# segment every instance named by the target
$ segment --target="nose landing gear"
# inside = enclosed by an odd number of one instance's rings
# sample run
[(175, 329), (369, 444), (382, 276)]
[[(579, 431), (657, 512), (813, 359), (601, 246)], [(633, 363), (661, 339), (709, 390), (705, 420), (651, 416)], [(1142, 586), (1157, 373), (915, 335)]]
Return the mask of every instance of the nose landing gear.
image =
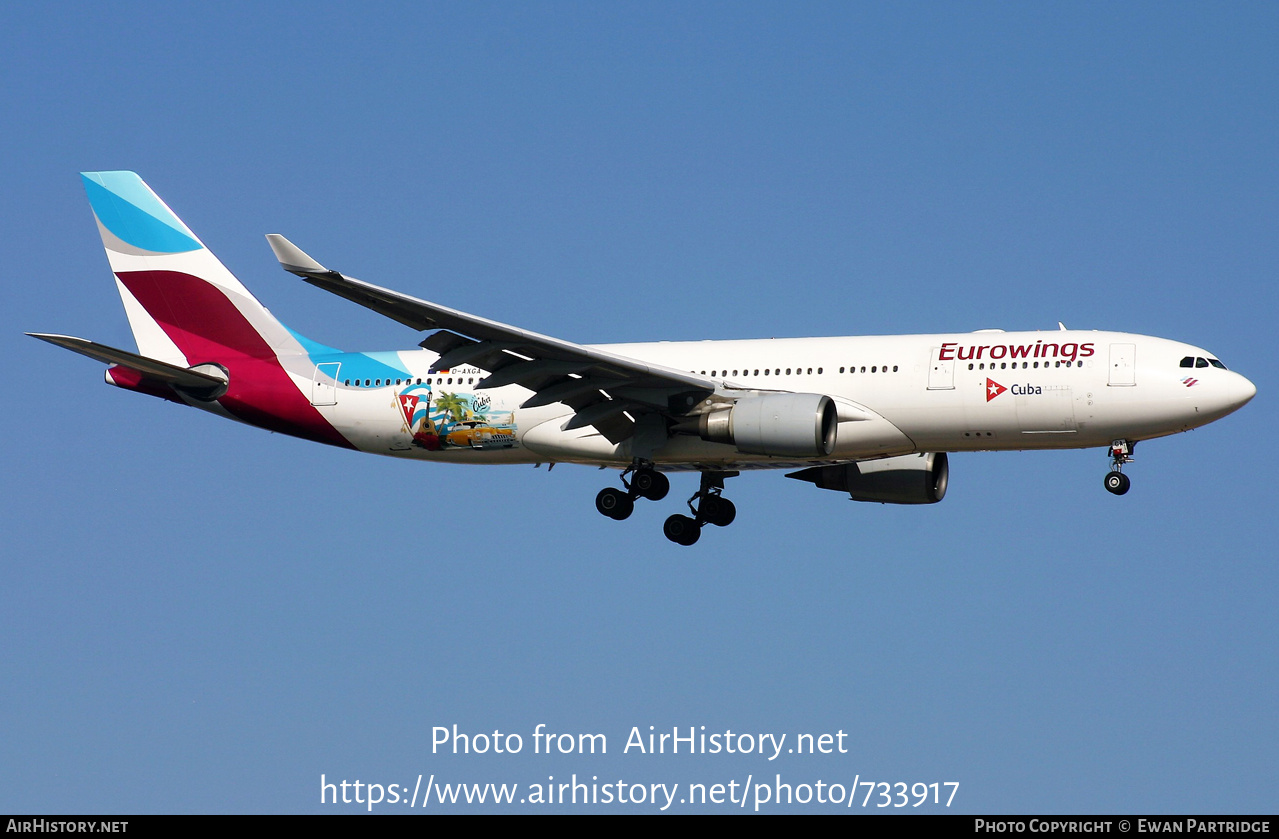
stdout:
[(1136, 445), (1126, 440), (1117, 440), (1112, 442), (1110, 449), (1112, 471), (1105, 476), (1105, 488), (1114, 495), (1124, 495), (1130, 488), (1130, 479), (1122, 473), (1122, 466), (1134, 460), (1131, 454)]

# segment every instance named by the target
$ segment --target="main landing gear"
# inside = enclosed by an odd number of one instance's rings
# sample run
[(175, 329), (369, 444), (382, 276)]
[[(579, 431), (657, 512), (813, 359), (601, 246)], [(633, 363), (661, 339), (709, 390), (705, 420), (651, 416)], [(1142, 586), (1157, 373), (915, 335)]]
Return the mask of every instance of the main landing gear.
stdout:
[[(698, 542), (703, 524), (710, 524), (723, 527), (732, 523), (736, 516), (735, 504), (721, 495), (725, 479), (739, 475), (738, 471), (702, 471), (700, 488), (687, 502), (693, 517), (678, 514), (670, 516), (664, 523), (663, 530), (667, 538), (676, 543), (687, 546)], [(632, 514), (636, 497), (657, 501), (667, 496), (670, 486), (667, 477), (654, 469), (652, 464), (645, 461), (638, 461), (620, 475), (625, 490), (609, 487), (601, 490), (596, 497), (596, 508), (601, 514), (616, 520), (624, 520)]]
[(624, 520), (632, 514), (634, 507), (634, 500), (638, 497), (656, 501), (663, 499), (669, 491), (669, 481), (665, 475), (653, 469), (651, 463), (640, 461), (622, 473), (621, 478), (625, 491), (609, 487), (600, 491), (596, 498), (596, 508), (601, 514), (616, 520)]
[(690, 546), (699, 540), (702, 526), (707, 523), (722, 527), (732, 523), (736, 515), (735, 505), (721, 494), (726, 478), (738, 476), (738, 471), (728, 472), (702, 472), (700, 490), (690, 498), (688, 504), (693, 518), (678, 514), (670, 516), (664, 523), (663, 530), (667, 538), (680, 545)]
[(1114, 495), (1124, 495), (1130, 489), (1130, 479), (1121, 471), (1124, 464), (1134, 461), (1131, 453), (1136, 444), (1125, 440), (1117, 440), (1112, 442), (1110, 449), (1112, 471), (1105, 476), (1105, 488)]

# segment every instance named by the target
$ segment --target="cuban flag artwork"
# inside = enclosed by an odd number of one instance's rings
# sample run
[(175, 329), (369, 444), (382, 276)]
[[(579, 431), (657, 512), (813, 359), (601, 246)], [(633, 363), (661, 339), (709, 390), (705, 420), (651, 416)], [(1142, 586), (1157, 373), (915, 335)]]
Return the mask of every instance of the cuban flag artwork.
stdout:
[(412, 435), (414, 444), (433, 451), (441, 449), (440, 440), (438, 432), (430, 416), (432, 390), (430, 384), (417, 384), (407, 388), (397, 397), (407, 427)]

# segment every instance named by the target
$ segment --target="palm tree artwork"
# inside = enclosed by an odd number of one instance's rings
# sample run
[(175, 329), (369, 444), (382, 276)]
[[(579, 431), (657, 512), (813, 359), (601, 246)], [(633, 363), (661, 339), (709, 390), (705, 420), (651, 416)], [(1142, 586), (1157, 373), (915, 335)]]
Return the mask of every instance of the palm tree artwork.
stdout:
[(468, 402), (466, 398), (455, 393), (440, 392), (434, 403), (435, 411), (442, 413), (454, 424), (465, 421), (469, 412)]

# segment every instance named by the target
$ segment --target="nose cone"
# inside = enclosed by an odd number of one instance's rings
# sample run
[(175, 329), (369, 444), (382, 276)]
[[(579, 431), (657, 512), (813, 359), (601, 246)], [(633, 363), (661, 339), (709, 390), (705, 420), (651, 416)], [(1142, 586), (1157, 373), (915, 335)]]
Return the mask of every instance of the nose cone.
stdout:
[(1187, 406), (1193, 413), (1193, 425), (1197, 426), (1220, 419), (1240, 409), (1256, 395), (1256, 386), (1244, 376), (1232, 371), (1204, 371), (1203, 380), (1196, 381), (1192, 376), (1188, 385), (1183, 378), (1181, 384), (1185, 384), (1190, 393)]
[(1256, 393), (1256, 387), (1251, 381), (1239, 374), (1235, 374), (1234, 379), (1230, 386), (1230, 392), (1231, 410), (1236, 410), (1244, 405), (1252, 399)]

